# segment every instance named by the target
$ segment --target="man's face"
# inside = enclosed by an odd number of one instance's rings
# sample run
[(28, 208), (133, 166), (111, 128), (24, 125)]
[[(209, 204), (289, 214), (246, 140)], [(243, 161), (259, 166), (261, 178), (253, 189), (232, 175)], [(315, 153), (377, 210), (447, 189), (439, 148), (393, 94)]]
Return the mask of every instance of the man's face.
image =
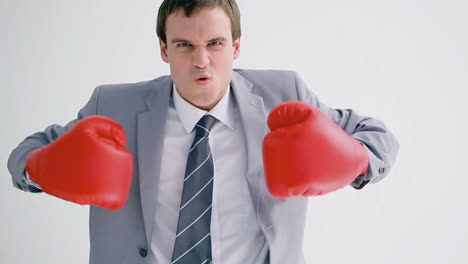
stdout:
[(172, 78), (180, 95), (187, 101), (198, 108), (209, 110), (214, 107), (224, 94), (232, 76), (233, 60), (239, 56), (240, 48), (240, 39), (232, 40), (230, 19), (220, 7), (207, 7), (192, 13), (190, 17), (186, 17), (183, 10), (179, 9), (168, 16), (166, 22), (166, 44), (160, 40), (161, 55), (164, 61), (170, 64)]

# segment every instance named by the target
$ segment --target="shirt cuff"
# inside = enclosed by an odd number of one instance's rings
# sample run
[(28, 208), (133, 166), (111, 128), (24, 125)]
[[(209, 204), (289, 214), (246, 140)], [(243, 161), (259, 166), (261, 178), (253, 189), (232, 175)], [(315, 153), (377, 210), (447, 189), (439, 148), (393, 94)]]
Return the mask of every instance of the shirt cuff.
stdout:
[[(28, 186), (29, 187), (32, 187), (39, 190), (43, 190), (42, 189), (39, 184), (38, 184), (32, 180), (29, 176), (29, 175), (25, 169), (24, 174), (24, 181)], [(31, 188), (30, 189), (30, 191), (34, 192), (36, 190), (31, 190)]]
[(369, 178), (367, 175), (369, 171), (369, 168), (368, 171), (364, 174), (357, 177), (351, 184), (352, 187), (358, 190), (362, 189), (362, 188), (370, 182), (370, 180), (365, 180)]

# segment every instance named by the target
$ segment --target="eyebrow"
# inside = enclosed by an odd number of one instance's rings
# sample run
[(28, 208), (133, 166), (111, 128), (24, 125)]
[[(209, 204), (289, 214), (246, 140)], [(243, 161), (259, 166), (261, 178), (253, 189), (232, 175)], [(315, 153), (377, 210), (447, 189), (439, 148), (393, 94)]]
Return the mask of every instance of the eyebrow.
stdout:
[[(191, 41), (179, 38), (175, 38), (171, 40), (171, 43), (175, 43), (186, 42), (190, 43)], [(223, 41), (224, 41), (228, 40), (224, 37), (217, 37), (213, 38), (205, 42)]]

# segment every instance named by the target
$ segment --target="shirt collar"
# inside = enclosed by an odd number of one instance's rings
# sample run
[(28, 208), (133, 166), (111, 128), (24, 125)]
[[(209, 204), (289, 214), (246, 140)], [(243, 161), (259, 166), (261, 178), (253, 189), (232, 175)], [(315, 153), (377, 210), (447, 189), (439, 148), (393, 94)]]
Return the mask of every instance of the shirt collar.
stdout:
[(203, 110), (196, 107), (191, 104), (181, 97), (176, 88), (174, 83), (173, 85), (173, 100), (175, 109), (182, 124), (187, 133), (190, 134), (195, 126), (202, 117), (206, 114), (211, 115), (230, 128), (235, 129), (234, 109), (233, 94), (232, 96), (230, 84), (229, 84), (225, 93), (219, 102), (209, 111)]

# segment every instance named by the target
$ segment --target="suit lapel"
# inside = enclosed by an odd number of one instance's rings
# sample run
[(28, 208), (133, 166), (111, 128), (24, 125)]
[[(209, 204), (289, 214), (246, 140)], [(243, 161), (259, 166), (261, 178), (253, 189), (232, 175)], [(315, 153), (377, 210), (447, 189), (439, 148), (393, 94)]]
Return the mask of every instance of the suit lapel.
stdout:
[[(265, 181), (263, 174), (263, 169), (262, 146), (264, 136), (268, 133), (268, 129), (266, 121), (267, 117), (262, 97), (261, 97), (252, 93), (253, 84), (236, 72), (233, 72), (232, 88), (234, 92), (235, 98), (239, 106), (240, 113), (243, 124), (247, 150), (247, 175), (246, 175), (252, 200), (255, 210), (258, 210), (261, 197), (264, 189)], [(260, 212), (256, 211), (257, 215)]]
[(157, 190), (160, 174), (161, 161), (166, 122), (170, 99), (170, 94), (172, 86), (172, 81), (170, 76), (168, 76), (160, 82), (155, 82), (150, 93), (146, 96), (145, 101), (147, 107), (147, 111), (138, 114), (137, 131), (138, 157), (140, 193), (143, 217), (147, 238), (148, 246), (152, 235), (155, 212), (155, 203), (157, 200)]

